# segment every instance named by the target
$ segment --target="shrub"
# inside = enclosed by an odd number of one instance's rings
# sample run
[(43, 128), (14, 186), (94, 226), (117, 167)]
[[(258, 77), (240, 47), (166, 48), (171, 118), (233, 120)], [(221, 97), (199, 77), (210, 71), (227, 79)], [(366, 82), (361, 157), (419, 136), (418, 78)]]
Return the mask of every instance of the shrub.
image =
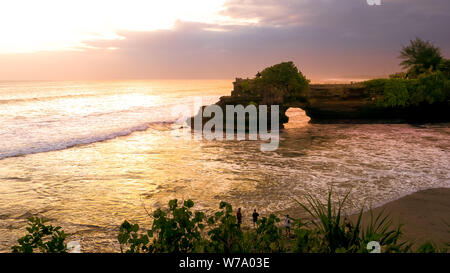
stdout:
[(257, 80), (257, 84), (260, 86), (271, 86), (279, 88), (284, 91), (284, 97), (287, 99), (298, 99), (304, 96), (309, 84), (309, 80), (300, 72), (293, 62), (284, 62), (279, 64), (269, 67), (263, 70), (260, 74), (261, 75)]
[(396, 228), (392, 229), (392, 221), (390, 218), (389, 214), (385, 214), (384, 209), (375, 217), (372, 210), (370, 210), (370, 219), (368, 223), (366, 228), (361, 230), (361, 234), (360, 235), (362, 246), (366, 246), (369, 242), (374, 241), (378, 242), (382, 247), (382, 251), (387, 253), (394, 252), (408, 252), (412, 244), (407, 244), (407, 242), (398, 242), (402, 234), (401, 229), (402, 225), (400, 223)]
[(396, 79), (392, 79), (385, 82), (384, 87), (383, 94), (383, 98), (380, 102), (382, 106), (387, 107), (404, 107), (409, 105), (409, 94), (404, 80)]
[(267, 104), (274, 104), (290, 100), (305, 100), (309, 82), (303, 74), (298, 69), (293, 62), (284, 62), (266, 68), (260, 72), (252, 79), (237, 79), (235, 83), (235, 87), (232, 95), (240, 96), (241, 95), (255, 95), (263, 97), (263, 102)]
[[(220, 210), (206, 220), (204, 214), (200, 212), (195, 212), (194, 217), (190, 209), (195, 205), (191, 200), (185, 201), (183, 207), (177, 208), (177, 200), (171, 200), (169, 203), (169, 215), (158, 209), (153, 215), (154, 219), (152, 229), (146, 232), (140, 232), (140, 227), (136, 224), (130, 224), (127, 220), (122, 223), (118, 237), (122, 252), (132, 253), (147, 252), (155, 253), (166, 252), (172, 253), (178, 252), (242, 253), (257, 253), (280, 252), (284, 250), (281, 238), (282, 230), (277, 226), (279, 219), (274, 215), (270, 215), (268, 218), (264, 217), (258, 221), (258, 228), (255, 230), (250, 230), (244, 231), (238, 226), (236, 217), (233, 213), (232, 206), (225, 202), (220, 202), (219, 207)], [(205, 227), (205, 220), (208, 225), (208, 232), (201, 232)]]
[(322, 204), (319, 200), (314, 198), (310, 195), (306, 195), (307, 205), (298, 202), (300, 206), (310, 214), (313, 218), (311, 223), (317, 231), (315, 235), (321, 237), (322, 241), (318, 250), (322, 252), (330, 253), (341, 252), (345, 250), (349, 252), (356, 252), (359, 247), (359, 226), (360, 218), (355, 226), (353, 226), (349, 229), (347, 228), (349, 224), (345, 222), (342, 213), (343, 205), (348, 197), (348, 193), (343, 200), (339, 201), (337, 207), (333, 206), (331, 200), (332, 192), (330, 189), (328, 197), (327, 205)]
[(376, 79), (364, 82), (364, 86), (372, 97), (376, 98), (375, 103), (381, 107), (399, 107), (416, 106), (426, 104), (442, 103), (450, 99), (450, 80), (446, 79), (442, 72), (437, 72), (422, 74), (416, 79), (412, 79), (408, 80), (404, 79)]
[(236, 215), (235, 217), (232, 213), (233, 211), (231, 205), (225, 202), (220, 202), (219, 208), (221, 209), (208, 219), (208, 224), (211, 229), (208, 233), (210, 240), (207, 248), (207, 252), (224, 253), (233, 253), (244, 252), (242, 242), (244, 235), (241, 229), (237, 223)]
[(294, 252), (299, 253), (317, 253), (321, 252), (322, 240), (318, 229), (308, 228), (306, 223), (303, 222), (299, 219), (295, 219), (292, 226), (296, 239), (295, 245)]
[[(120, 245), (121, 252), (134, 253), (189, 253), (193, 252), (232, 253), (260, 253), (287, 252), (279, 224), (280, 220), (273, 214), (258, 220), (256, 229), (242, 229), (238, 225), (231, 205), (225, 202), (220, 202), (219, 210), (207, 219), (202, 212), (192, 212), (195, 203), (190, 200), (184, 201), (181, 207), (176, 199), (169, 201), (169, 209), (165, 212), (159, 208), (153, 214), (154, 219), (151, 230), (142, 232), (139, 225), (124, 221), (120, 227), (118, 238)], [(365, 227), (362, 227), (363, 210), (361, 210), (355, 223), (347, 220), (343, 215), (343, 208), (349, 193), (335, 205), (331, 202), (332, 193), (330, 189), (326, 205), (310, 195), (306, 197), (307, 204), (298, 203), (313, 218), (308, 223), (296, 218), (292, 226), (295, 236), (295, 243), (294, 252), (301, 253), (363, 253), (368, 252), (367, 244), (372, 241), (379, 242), (382, 252), (389, 253), (402, 253), (411, 251), (411, 245), (406, 242), (399, 242), (402, 234), (401, 225), (393, 228), (390, 216), (382, 211), (376, 216), (370, 210), (370, 218)], [(48, 221), (42, 218), (33, 217), (29, 220), (28, 234), (18, 240), (19, 245), (11, 247), (13, 252), (30, 253), (35, 251), (47, 253), (65, 253), (67, 247), (65, 243), (66, 234), (58, 227), (44, 224)], [(440, 252), (447, 253), (447, 248), (440, 249), (430, 242), (425, 242), (416, 251), (420, 253), (435, 253)]]
[(443, 59), (440, 64), (438, 68), (440, 72), (441, 71), (442, 72), (446, 79), (450, 79), (450, 59)]
[(364, 82), (365, 89), (367, 89), (371, 96), (376, 98), (375, 102), (377, 106), (384, 107), (404, 107), (410, 104), (410, 95), (408, 89), (409, 84), (410, 80), (400, 79), (375, 79)]
[(399, 56), (402, 60), (401, 65), (406, 69), (408, 69), (408, 76), (413, 79), (423, 73), (436, 71), (438, 67), (443, 59), (440, 52), (439, 48), (434, 46), (431, 42), (422, 40), (419, 38), (410, 41), (410, 45), (403, 47), (401, 51)]
[(148, 252), (148, 248), (147, 244), (149, 243), (149, 239), (147, 235), (138, 233), (140, 228), (138, 224), (131, 224), (126, 220), (121, 224), (119, 233), (118, 238), (120, 245), (121, 252), (123, 252), (123, 247), (128, 245), (129, 249), (124, 252), (131, 253)]
[(243, 93), (253, 95), (255, 90), (254, 91), (254, 86), (253, 82), (249, 79), (244, 79), (240, 81), (240, 86), (242, 90)]
[(202, 239), (201, 235), (201, 231), (204, 227), (203, 221), (205, 217), (203, 212), (195, 212), (194, 214), (189, 210), (194, 206), (194, 202), (191, 200), (184, 201), (183, 206), (178, 207), (178, 201), (176, 199), (169, 201), (169, 209), (168, 214), (160, 209), (156, 210), (153, 215), (154, 220), (151, 229), (145, 234), (139, 234), (139, 224), (130, 224), (127, 220), (121, 225), (118, 237), (122, 253), (124, 245), (130, 247), (125, 251), (131, 253), (140, 252), (162, 253), (167, 252), (180, 252), (185, 253), (194, 251), (196, 247), (200, 247)]
[(30, 217), (28, 220), (29, 227), (26, 228), (28, 234), (18, 240), (19, 245), (13, 246), (12, 248), (12, 252), (17, 253), (32, 253), (36, 251), (44, 253), (66, 253), (67, 246), (64, 241), (65, 241), (66, 235), (60, 226), (54, 227), (51, 225), (45, 225), (45, 223), (49, 221), (43, 218), (34, 217)]
[(416, 98), (421, 98), (417, 101), (413, 101), (414, 104), (420, 104), (421, 102), (425, 102), (429, 104), (432, 104), (436, 102), (443, 102), (449, 98), (449, 92), (448, 87), (446, 88), (446, 80), (442, 73), (438, 72), (435, 73), (423, 74), (418, 77), (417, 88), (415, 89), (415, 93), (411, 94), (411, 97)]
[(419, 253), (435, 253), (439, 252), (437, 248), (434, 244), (429, 241), (426, 242), (420, 246), (419, 247), (417, 251)]
[(298, 203), (312, 218), (311, 223), (314, 229), (308, 229), (305, 224), (297, 225), (294, 232), (297, 236), (297, 241), (296, 252), (303, 252), (338, 253), (347, 252), (351, 253), (362, 252), (367, 252), (367, 243), (371, 241), (377, 241), (382, 247), (384, 252), (407, 252), (411, 246), (405, 243), (398, 243), (401, 236), (401, 224), (396, 229), (391, 228), (392, 223), (389, 219), (389, 215), (383, 216), (383, 211), (374, 219), (371, 211), (371, 218), (365, 230), (362, 229), (361, 225), (363, 210), (361, 209), (355, 224), (343, 218), (343, 206), (349, 196), (348, 192), (343, 199), (338, 202), (337, 206), (331, 202), (332, 190), (330, 190), (328, 197), (327, 204), (321, 203), (318, 199), (314, 198), (310, 195), (306, 196), (307, 204)]
[(407, 75), (407, 73), (405, 72), (399, 72), (389, 75), (389, 78), (392, 79), (406, 79)]
[(264, 217), (257, 221), (257, 227), (255, 231), (250, 231), (246, 233), (247, 235), (248, 247), (244, 252), (253, 253), (264, 253), (283, 252), (284, 250), (282, 238), (282, 231), (278, 225), (280, 221), (274, 214), (270, 214), (269, 217)]

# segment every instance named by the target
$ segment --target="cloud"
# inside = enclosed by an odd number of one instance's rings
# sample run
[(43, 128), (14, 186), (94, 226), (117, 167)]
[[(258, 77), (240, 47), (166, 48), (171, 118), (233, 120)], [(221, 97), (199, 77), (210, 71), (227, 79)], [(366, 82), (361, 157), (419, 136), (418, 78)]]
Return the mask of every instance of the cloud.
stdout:
[[(415, 0), (383, 0), (383, 6), (368, 6), (365, 0), (317, 0), (295, 1), (284, 0), (272, 1), (248, 1), (228, 0), (219, 14), (230, 19), (227, 23), (213, 22), (190, 22), (178, 20), (171, 29), (151, 31), (118, 31), (117, 35), (125, 38), (121, 40), (99, 40), (85, 42), (91, 48), (83, 52), (48, 53), (45, 60), (35, 56), (33, 60), (45, 69), (23, 69), (38, 78), (48, 78), (56, 75), (74, 75), (78, 78), (88, 77), (93, 78), (231, 78), (238, 76), (252, 76), (258, 70), (275, 63), (292, 59), (308, 77), (315, 79), (335, 77), (365, 77), (385, 75), (399, 70), (397, 56), (401, 47), (417, 36), (430, 40), (440, 46), (445, 56), (450, 57), (450, 38), (445, 27), (449, 24), (450, 2), (446, 0), (431, 0), (427, 1)], [(14, 75), (4, 62), (0, 62), (0, 76)], [(27, 58), (14, 64), (18, 71), (20, 66)], [(248, 20), (258, 22), (245, 24), (239, 23)], [(69, 67), (62, 62), (74, 64)], [(116, 50), (102, 50), (112, 47)]]
[(259, 25), (268, 26), (285, 26), (300, 25), (308, 23), (312, 6), (310, 4), (315, 2), (309, 0), (297, 1), (286, 1), (269, 0), (265, 1), (249, 0), (227, 0), (224, 5), (224, 9), (221, 14), (232, 18), (245, 19), (249, 20), (253, 19), (258, 21)]

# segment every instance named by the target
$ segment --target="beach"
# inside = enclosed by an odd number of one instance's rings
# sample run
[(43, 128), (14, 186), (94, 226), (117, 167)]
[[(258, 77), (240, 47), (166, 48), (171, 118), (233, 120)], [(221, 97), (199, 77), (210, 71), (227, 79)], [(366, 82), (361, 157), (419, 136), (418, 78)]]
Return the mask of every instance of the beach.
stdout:
[[(373, 210), (375, 216), (383, 210), (391, 215), (394, 225), (403, 224), (403, 239), (413, 243), (415, 248), (427, 241), (434, 243), (440, 247), (445, 247), (446, 243), (450, 243), (450, 188), (435, 188), (416, 192), (394, 201), (388, 203)], [(363, 213), (363, 225), (367, 224), (370, 217), (370, 212)], [(357, 219), (357, 215), (353, 215), (350, 217), (353, 221)]]
[[(422, 244), (429, 241), (441, 248), (445, 248), (447, 243), (450, 243), (450, 188), (436, 188), (418, 191), (377, 207), (373, 207), (372, 211), (375, 219), (382, 211), (384, 216), (389, 214), (392, 221), (392, 229), (396, 228), (400, 223), (402, 226), (402, 232), (401, 241), (407, 241), (413, 244), (413, 249), (417, 249)], [(299, 206), (282, 211), (279, 216), (283, 219), (285, 214), (289, 214), (291, 218), (310, 219), (309, 215)], [(370, 221), (371, 213), (367, 207), (363, 213), (361, 224), (364, 228)], [(355, 224), (358, 218), (359, 213), (351, 213), (345, 217)], [(347, 210), (344, 210), (344, 215), (346, 215)], [(348, 203), (353, 202), (349, 198)]]

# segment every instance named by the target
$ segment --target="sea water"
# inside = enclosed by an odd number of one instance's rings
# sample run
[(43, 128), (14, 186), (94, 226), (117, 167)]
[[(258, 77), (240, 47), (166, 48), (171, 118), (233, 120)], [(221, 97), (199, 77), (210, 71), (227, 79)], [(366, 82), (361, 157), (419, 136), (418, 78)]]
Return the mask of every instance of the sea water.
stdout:
[(119, 251), (117, 237), (119, 225), (126, 219), (149, 229), (151, 222), (149, 215), (154, 209), (167, 206), (168, 201), (175, 198), (182, 200), (190, 198), (195, 201), (195, 208), (210, 212), (217, 208), (220, 201), (226, 201), (243, 210), (245, 224), (254, 208), (263, 215), (299, 209), (295, 200), (303, 201), (306, 193), (324, 200), (331, 187), (339, 197), (350, 191), (350, 210), (364, 206), (377, 206), (419, 190), (440, 187), (450, 187), (450, 124), (308, 124), (309, 119), (301, 109), (289, 110), (290, 121), (280, 135), (279, 149), (271, 152), (261, 152), (259, 141), (211, 141), (181, 137), (174, 133), (174, 121), (180, 119), (177, 107), (195, 107), (199, 97), (204, 105), (216, 102), (221, 95), (229, 95), (232, 86), (230, 80), (153, 80), (147, 81), (37, 82), (0, 82), (0, 251), (6, 252), (25, 233), (26, 219), (31, 216), (44, 216), (71, 234), (69, 239), (79, 241), (82, 251)]

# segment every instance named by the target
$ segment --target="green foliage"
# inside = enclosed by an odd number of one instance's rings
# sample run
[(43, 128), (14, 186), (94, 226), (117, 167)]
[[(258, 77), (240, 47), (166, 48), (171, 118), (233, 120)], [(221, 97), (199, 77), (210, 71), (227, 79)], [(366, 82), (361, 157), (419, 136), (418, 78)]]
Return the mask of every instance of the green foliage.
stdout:
[(237, 218), (232, 214), (233, 210), (231, 205), (225, 202), (220, 202), (219, 208), (221, 209), (212, 216), (208, 218), (208, 224), (211, 229), (208, 233), (210, 237), (210, 241), (207, 248), (207, 252), (224, 253), (236, 253), (243, 252), (243, 247), (242, 242), (244, 235), (242, 231), (237, 223)]
[(364, 82), (365, 87), (371, 95), (376, 98), (375, 102), (378, 106), (385, 107), (400, 107), (415, 106), (423, 104), (431, 104), (444, 102), (450, 99), (450, 80), (445, 78), (442, 72), (438, 71), (431, 73), (426, 73), (419, 75), (417, 79), (376, 79)]
[(38, 251), (44, 253), (65, 253), (67, 247), (65, 243), (66, 234), (62, 231), (60, 226), (54, 227), (51, 225), (44, 225), (48, 220), (42, 218), (34, 217), (30, 217), (28, 220), (29, 227), (27, 227), (28, 234), (18, 240), (19, 245), (13, 246), (12, 248), (12, 252), (17, 253), (32, 253)]
[(201, 240), (201, 231), (204, 227), (203, 220), (205, 216), (203, 212), (197, 212), (193, 213), (189, 210), (195, 205), (191, 199), (184, 202), (182, 207), (178, 207), (178, 203), (176, 199), (170, 201), (169, 204), (170, 209), (168, 214), (159, 209), (153, 214), (154, 220), (152, 228), (149, 232), (150, 237), (157, 233), (157, 237), (153, 241), (153, 247), (152, 252), (189, 252), (193, 250)]
[(428, 41), (424, 41), (419, 38), (414, 39), (416, 40), (411, 40), (410, 45), (406, 46), (401, 50), (399, 58), (403, 60), (400, 64), (406, 69), (408, 69), (408, 75), (410, 78), (414, 78), (421, 74), (429, 71), (432, 72), (436, 71), (443, 58), (442, 57), (439, 48), (435, 47), (432, 43)]
[(204, 227), (203, 221), (205, 217), (204, 213), (200, 212), (193, 213), (190, 209), (194, 206), (194, 202), (191, 200), (184, 201), (183, 206), (178, 207), (178, 201), (175, 199), (169, 202), (169, 211), (167, 213), (160, 209), (156, 210), (153, 214), (154, 221), (150, 230), (145, 234), (139, 234), (139, 226), (136, 224), (133, 225), (126, 221), (121, 225), (118, 239), (121, 246), (121, 251), (123, 251), (123, 246), (129, 246), (128, 252), (134, 253), (134, 252), (167, 253), (180, 252), (184, 253), (193, 251), (200, 245), (202, 240), (201, 233)]
[[(230, 204), (225, 202), (220, 202), (218, 211), (211, 216), (207, 218), (201, 213), (193, 214), (190, 210), (195, 204), (190, 200), (184, 202), (182, 207), (178, 207), (177, 200), (170, 200), (168, 214), (159, 209), (152, 215), (155, 219), (152, 229), (146, 233), (139, 233), (139, 225), (133, 225), (126, 221), (121, 225), (119, 239), (121, 246), (130, 246), (126, 252), (199, 252), (222, 253), (262, 253), (287, 252), (286, 241), (282, 235), (282, 229), (279, 224), (280, 219), (272, 214), (268, 217), (262, 217), (257, 223), (257, 229), (244, 229), (238, 226), (236, 217)], [(298, 203), (313, 218), (308, 222), (304, 222), (300, 219), (294, 219), (292, 226), (295, 237), (295, 245), (290, 249), (298, 253), (368, 253), (367, 245), (370, 241), (377, 241), (381, 246), (381, 253), (405, 253), (411, 251), (411, 244), (399, 241), (402, 235), (401, 224), (395, 227), (389, 215), (382, 211), (375, 216), (371, 209), (368, 221), (363, 221), (363, 210), (361, 209), (355, 222), (349, 221), (344, 215), (343, 208), (348, 199), (349, 193), (336, 203), (332, 203), (332, 191), (330, 190), (325, 204), (310, 195), (306, 195), (306, 204)], [(428, 242), (419, 247), (418, 252), (431, 253), (448, 251), (445, 249), (440, 250), (435, 246)]]
[(306, 223), (298, 222), (294, 225), (294, 232), (297, 237), (297, 243), (295, 251), (302, 253), (312, 252), (327, 253), (345, 253), (367, 252), (367, 243), (371, 241), (378, 241), (382, 247), (384, 252), (407, 252), (410, 246), (398, 242), (401, 235), (401, 225), (394, 229), (391, 228), (392, 223), (388, 215), (383, 217), (383, 211), (374, 219), (371, 211), (371, 218), (365, 230), (361, 226), (363, 211), (361, 210), (355, 224), (343, 218), (343, 207), (348, 197), (349, 193), (335, 205), (331, 201), (332, 192), (330, 189), (326, 205), (322, 203), (318, 200), (309, 195), (306, 198), (307, 204), (298, 203), (313, 219), (310, 224), (314, 227), (308, 230)]
[(140, 228), (138, 224), (131, 224), (127, 221), (125, 221), (121, 224), (119, 233), (118, 238), (120, 245), (121, 252), (124, 252), (123, 248), (125, 246), (129, 246), (129, 249), (125, 251), (127, 253), (132, 253), (149, 252), (148, 242), (149, 244), (149, 239), (148, 235), (144, 234), (139, 234), (139, 230)]
[(321, 252), (322, 242), (321, 235), (318, 229), (308, 228), (306, 223), (304, 223), (299, 219), (294, 220), (292, 225), (293, 229), (296, 239), (295, 245), (294, 252), (299, 253), (317, 253)]
[[(286, 240), (283, 240), (282, 230), (279, 226), (280, 219), (272, 214), (268, 217), (263, 217), (257, 221), (257, 229), (242, 229), (238, 225), (231, 205), (225, 202), (220, 202), (219, 210), (207, 219), (202, 212), (191, 212), (195, 202), (189, 200), (185, 201), (181, 207), (176, 199), (169, 202), (169, 208), (166, 212), (160, 209), (156, 210), (153, 214), (154, 221), (150, 230), (142, 232), (138, 224), (134, 224), (124, 221), (120, 227), (118, 238), (122, 252), (133, 253), (187, 253), (196, 252), (231, 253), (263, 253), (286, 252)], [(355, 223), (348, 220), (343, 216), (344, 205), (348, 198), (349, 194), (335, 204), (332, 201), (332, 193), (330, 189), (326, 205), (310, 195), (306, 197), (307, 204), (298, 203), (313, 218), (310, 222), (304, 222), (299, 219), (294, 219), (292, 227), (295, 237), (294, 253), (368, 253), (367, 244), (372, 241), (380, 243), (382, 253), (402, 253), (411, 251), (411, 245), (406, 242), (399, 242), (402, 235), (401, 224), (393, 229), (391, 217), (382, 211), (376, 216), (370, 210), (370, 218), (363, 228), (362, 223), (363, 211), (361, 210)], [(44, 224), (48, 221), (42, 218), (32, 217), (29, 221), (28, 234), (18, 240), (19, 245), (12, 247), (12, 251), (18, 253), (31, 253), (35, 251), (46, 253), (66, 253), (65, 234), (59, 227)], [(416, 251), (420, 253), (448, 253), (446, 248), (440, 249), (431, 242), (425, 242)]]
[(249, 79), (244, 79), (240, 81), (240, 86), (242, 90), (243, 93), (253, 95), (255, 91), (254, 88), (253, 82)]
[(407, 73), (405, 72), (399, 72), (389, 75), (389, 78), (392, 79), (406, 79)]
[(437, 248), (434, 244), (429, 241), (426, 242), (420, 246), (419, 247), (417, 251), (419, 253), (437, 253), (439, 252)]
[(268, 218), (266, 217), (261, 218), (257, 223), (257, 227), (255, 231), (246, 232), (247, 249), (245, 249), (245, 253), (266, 253), (283, 252), (284, 248), (282, 238), (282, 231), (279, 226), (280, 219), (275, 216), (274, 214), (270, 214)]
[(377, 79), (371, 80), (364, 82), (366, 88), (372, 96), (376, 98), (375, 102), (378, 106), (383, 107), (402, 107), (409, 106), (410, 102), (410, 94), (408, 88), (410, 86), (411, 80), (400, 79), (396, 79)]
[(299, 202), (299, 205), (309, 213), (313, 217), (312, 224), (317, 230), (317, 234), (322, 238), (322, 242), (319, 248), (321, 252), (332, 253), (340, 252), (344, 249), (349, 252), (356, 252), (359, 246), (359, 238), (357, 237), (359, 233), (359, 218), (357, 225), (349, 229), (347, 228), (348, 224), (344, 220), (342, 216), (342, 211), (343, 205), (348, 197), (348, 193), (343, 200), (339, 202), (337, 207), (333, 205), (331, 201), (332, 192), (330, 189), (326, 206), (318, 200), (309, 195), (306, 198), (308, 205), (303, 204)]
[(282, 63), (268, 67), (261, 72), (261, 76), (257, 80), (259, 85), (276, 87), (282, 89), (284, 92), (284, 96), (289, 99), (297, 99), (305, 96), (305, 92), (308, 88), (309, 82), (306, 78), (298, 69), (293, 62), (284, 62)]
[[(159, 209), (153, 214), (154, 220), (151, 230), (143, 233), (139, 232), (140, 228), (138, 224), (130, 224), (127, 220), (121, 225), (118, 240), (121, 246), (121, 253), (126, 248), (125, 252), (130, 253), (148, 252), (155, 253), (166, 252), (170, 253), (179, 252), (185, 253), (190, 252), (235, 253), (255, 253), (280, 252), (283, 250), (282, 241), (282, 230), (277, 226), (279, 219), (274, 215), (270, 215), (268, 218), (264, 217), (258, 221), (258, 228), (255, 230), (244, 231), (239, 227), (231, 205), (225, 202), (221, 202), (219, 206), (220, 210), (216, 212), (210, 217), (206, 219), (203, 213), (197, 212), (194, 214), (189, 210), (195, 205), (191, 200), (185, 201), (183, 207), (178, 208), (177, 200), (171, 200), (169, 203), (169, 213), (168, 215)], [(206, 225), (208, 225), (208, 232), (202, 232)]]
[(448, 82), (445, 78), (441, 72), (431, 73), (423, 74), (418, 77), (416, 89), (411, 91), (411, 103), (417, 105), (423, 102), (427, 102), (428, 104), (432, 104), (436, 102), (441, 102), (445, 101), (450, 98), (450, 90), (448, 86)]
[(376, 97), (382, 96), (384, 91), (384, 87), (387, 81), (391, 81), (388, 79), (372, 79), (374, 80), (370, 80), (363, 82), (364, 86), (372, 96), (378, 96)]
[(370, 219), (368, 224), (366, 228), (362, 230), (360, 235), (362, 244), (365, 245), (371, 241), (375, 241), (379, 242), (382, 247), (382, 251), (386, 253), (397, 252), (406, 252), (410, 249), (411, 245), (406, 242), (398, 242), (402, 234), (401, 230), (402, 224), (398, 225), (396, 229), (392, 229), (392, 221), (390, 218), (389, 214), (385, 214), (383, 209), (375, 218), (372, 210), (370, 210)]
[(309, 82), (303, 74), (298, 69), (293, 62), (282, 62), (284, 63), (277, 64), (264, 69), (262, 72), (258, 72), (254, 79), (238, 79), (236, 82), (234, 94), (237, 95), (257, 95), (265, 98), (264, 103), (270, 104), (274, 103), (278, 103), (284, 100), (304, 100), (306, 97), (306, 93), (308, 88)]
[(281, 252), (284, 250), (282, 240), (282, 231), (278, 226), (279, 218), (272, 214), (268, 217), (263, 217), (258, 220), (256, 230), (249, 230), (243, 231), (237, 224), (237, 220), (233, 213), (232, 206), (225, 202), (221, 202), (219, 206), (220, 210), (208, 219), (208, 223), (210, 228), (208, 242), (204, 251), (218, 253), (264, 253)]
[(438, 68), (442, 73), (446, 79), (450, 79), (450, 59), (443, 59), (440, 64)]
[(403, 107), (408, 106), (409, 102), (409, 94), (404, 80), (394, 79), (387, 81), (384, 86), (384, 92), (383, 90), (384, 95), (383, 100), (381, 104), (386, 107), (399, 107), (397, 106)]

